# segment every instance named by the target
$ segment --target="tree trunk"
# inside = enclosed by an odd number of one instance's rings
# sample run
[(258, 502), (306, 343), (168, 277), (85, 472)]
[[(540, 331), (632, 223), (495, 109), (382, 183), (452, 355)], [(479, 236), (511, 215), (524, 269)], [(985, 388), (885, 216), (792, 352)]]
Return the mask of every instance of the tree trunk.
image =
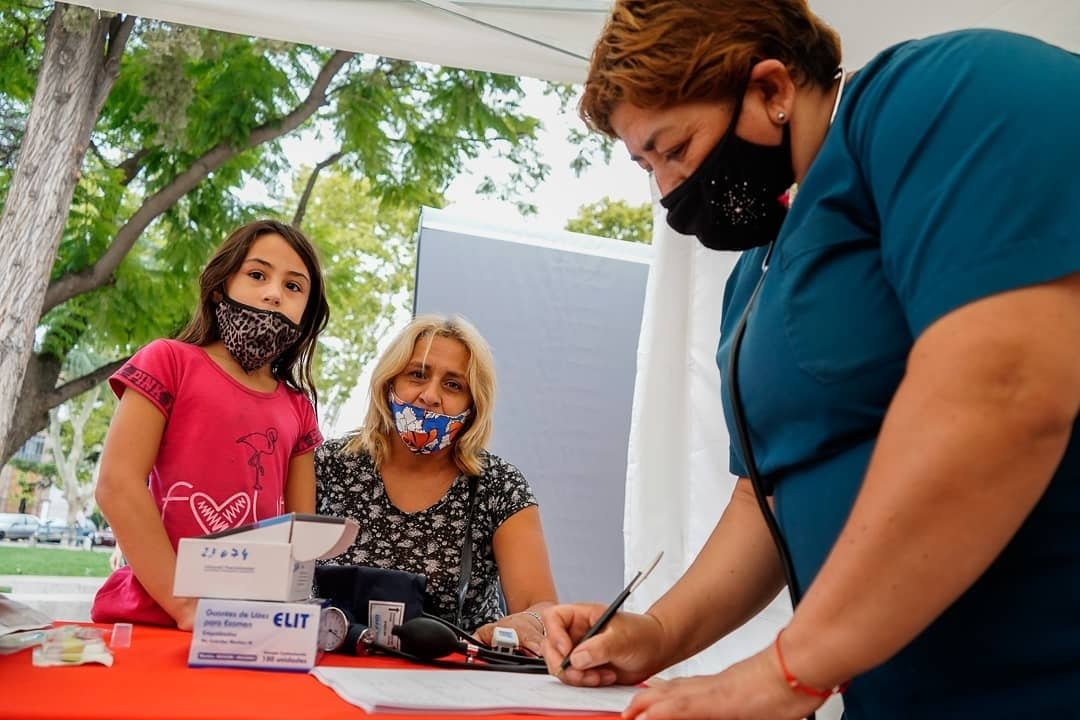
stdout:
[(70, 209), (74, 189), (96, 117), (109, 18), (97, 19), (92, 11), (58, 3), (48, 21), (43, 59), (19, 158), (0, 220), (0, 234), (6, 250), (0, 254), (0, 438), (8, 438), (28, 360), (31, 356), (35, 329), (41, 311), (54, 259)]
[[(51, 452), (63, 492), (68, 505), (66, 522), (69, 527), (76, 528), (76, 521), (93, 492), (96, 478), (92, 478), (86, 483), (80, 483), (78, 472), (84, 453), (85, 428), (101, 392), (100, 384), (70, 404), (68, 422), (71, 429), (71, 449), (64, 453), (62, 423), (57, 410), (53, 409), (49, 414), (49, 422), (45, 445)], [(77, 540), (77, 530), (73, 535), (72, 540)]]
[(61, 371), (61, 362), (54, 357), (45, 355), (33, 355), (27, 367), (13, 418), (6, 436), (0, 438), (0, 465), (6, 463), (17, 450), (33, 435), (48, 426), (50, 409), (102, 383), (126, 362), (126, 357), (103, 365), (78, 378), (57, 386)]
[(16, 404), (16, 410), (5, 435), (0, 438), (3, 443), (0, 454), (0, 461), (6, 462), (33, 434), (47, 426), (49, 406), (46, 402), (50, 392), (54, 389), (61, 370), (60, 361), (52, 356), (38, 356), (34, 355), (27, 366)]

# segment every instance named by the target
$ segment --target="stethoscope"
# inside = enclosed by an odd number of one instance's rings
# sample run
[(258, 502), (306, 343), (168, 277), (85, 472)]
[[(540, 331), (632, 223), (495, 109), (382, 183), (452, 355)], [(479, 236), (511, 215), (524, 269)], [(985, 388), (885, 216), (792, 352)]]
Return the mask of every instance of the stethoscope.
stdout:
[[(736, 438), (757, 503), (778, 551), (793, 609), (797, 606), (802, 596), (789, 547), (781, 531), (777, 520), (768, 503), (766, 489), (755, 459), (738, 381), (739, 356), (749, 316), (765, 280), (775, 246), (775, 240), (768, 245), (761, 266), (761, 274), (747, 302), (734, 331), (728, 363), (728, 387)], [(837, 113), (844, 89), (845, 71), (841, 67), (838, 71), (839, 86), (829, 121), (831, 125)], [(810, 714), (807, 720), (814, 720), (815, 714)]]

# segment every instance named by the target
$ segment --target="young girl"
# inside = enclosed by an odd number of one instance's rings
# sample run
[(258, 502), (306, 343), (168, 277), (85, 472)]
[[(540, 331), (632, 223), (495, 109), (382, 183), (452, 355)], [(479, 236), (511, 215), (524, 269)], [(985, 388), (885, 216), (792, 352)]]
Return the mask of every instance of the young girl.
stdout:
[(313, 404), (317, 401), (310, 370), (317, 337), (327, 322), (328, 310), (318, 258), (309, 241), (297, 229), (271, 220), (249, 223), (233, 232), (212, 258), (200, 277), (200, 303), (194, 318), (175, 340), (156, 340), (140, 350), (109, 381), (120, 402), (106, 439), (96, 494), (97, 503), (110, 524), (129, 564), (112, 573), (95, 597), (91, 615), (95, 623), (123, 621), (192, 628), (195, 599), (172, 596), (178, 539), (220, 531), (288, 512), (313, 512), (315, 505), (313, 451), (322, 441)]

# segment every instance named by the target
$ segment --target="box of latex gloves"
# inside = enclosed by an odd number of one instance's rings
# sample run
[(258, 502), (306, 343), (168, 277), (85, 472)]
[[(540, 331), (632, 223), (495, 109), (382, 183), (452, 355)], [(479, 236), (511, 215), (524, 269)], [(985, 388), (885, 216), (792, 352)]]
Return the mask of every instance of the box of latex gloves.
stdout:
[(174, 595), (199, 598), (188, 662), (190, 666), (222, 666), (304, 671), (312, 668), (317, 660), (322, 601), (310, 599), (315, 560), (335, 557), (354, 542), (359, 526), (352, 520), (311, 515), (289, 514), (232, 530), (196, 538), (183, 538), (178, 544)]
[(349, 547), (355, 539), (359, 527), (354, 520), (294, 513), (278, 516), (247, 526), (199, 537), (179, 540), (173, 591), (175, 596), (186, 597), (282, 601), (306, 600), (311, 594), (315, 560), (334, 557)]
[(203, 598), (198, 601), (196, 617), (187, 665), (194, 667), (236, 667), (279, 670), (307, 671), (315, 666), (319, 655), (318, 633), (323, 601), (314, 599), (297, 602), (282, 602)]

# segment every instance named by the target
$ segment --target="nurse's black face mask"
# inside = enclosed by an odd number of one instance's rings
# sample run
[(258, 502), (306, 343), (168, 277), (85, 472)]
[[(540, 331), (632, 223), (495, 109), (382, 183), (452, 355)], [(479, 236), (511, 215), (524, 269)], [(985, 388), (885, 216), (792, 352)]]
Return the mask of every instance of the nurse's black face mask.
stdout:
[(696, 236), (705, 247), (715, 250), (739, 251), (765, 245), (775, 240), (787, 211), (780, 198), (794, 182), (790, 148), (789, 126), (784, 123), (782, 143), (776, 146), (759, 145), (740, 138), (735, 133), (743, 102), (744, 92), (739, 94), (730, 123), (724, 134), (700, 165), (690, 176), (659, 201), (667, 211), (667, 223), (678, 233)]

